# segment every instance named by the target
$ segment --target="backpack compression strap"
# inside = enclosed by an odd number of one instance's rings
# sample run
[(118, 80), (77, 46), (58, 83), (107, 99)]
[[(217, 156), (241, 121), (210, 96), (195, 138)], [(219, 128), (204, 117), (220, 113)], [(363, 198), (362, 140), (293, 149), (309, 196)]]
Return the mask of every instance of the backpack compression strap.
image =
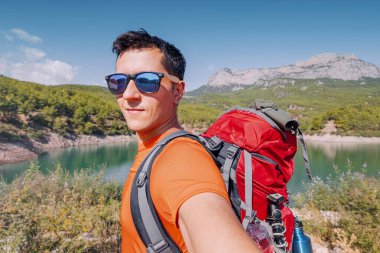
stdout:
[(303, 135), (300, 129), (298, 127), (297, 129), (297, 137), (299, 138), (301, 145), (302, 149), (302, 153), (305, 165), (307, 175), (310, 180), (313, 181), (313, 179), (311, 171), (310, 164), (308, 156), (308, 154), (305, 142), (303, 136)]
[(155, 159), (161, 152), (168, 142), (176, 138), (184, 136), (197, 140), (197, 137), (186, 131), (177, 131), (167, 136), (160, 141), (150, 152), (141, 164), (137, 172), (132, 186), (131, 197), (131, 210), (134, 224), (140, 237), (147, 249), (147, 253), (180, 253), (179, 249), (167, 233), (160, 220), (154, 207), (150, 192), (150, 184), (149, 180), (153, 162)]
[(248, 151), (244, 150), (244, 154), (245, 172), (245, 207), (244, 205), (245, 211), (245, 216), (242, 223), (244, 229), (246, 230), (247, 227), (250, 222), (252, 222), (254, 215), (252, 208), (253, 205), (252, 200), (252, 192), (253, 194), (252, 188), (253, 174), (252, 157), (250, 153)]

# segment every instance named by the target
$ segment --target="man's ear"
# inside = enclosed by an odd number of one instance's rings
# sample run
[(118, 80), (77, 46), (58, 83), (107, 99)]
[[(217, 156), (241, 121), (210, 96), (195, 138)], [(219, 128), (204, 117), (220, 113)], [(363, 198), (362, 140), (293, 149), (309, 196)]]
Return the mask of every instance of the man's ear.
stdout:
[(174, 103), (178, 105), (184, 93), (185, 87), (185, 82), (183, 81), (178, 82), (177, 84), (173, 85), (174, 102)]

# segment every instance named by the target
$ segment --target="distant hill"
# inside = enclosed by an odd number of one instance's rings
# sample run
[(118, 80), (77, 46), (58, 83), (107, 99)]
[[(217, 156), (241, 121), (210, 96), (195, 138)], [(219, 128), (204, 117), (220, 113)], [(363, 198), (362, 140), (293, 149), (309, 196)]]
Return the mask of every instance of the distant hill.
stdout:
[(236, 70), (224, 68), (210, 76), (207, 84), (193, 91), (187, 93), (187, 95), (198, 95), (207, 92), (219, 92), (232, 91), (246, 88), (250, 86), (267, 87), (282, 84), (290, 84), (285, 79), (316, 79), (321, 78), (345, 80), (360, 80), (366, 77), (375, 78), (380, 78), (380, 68), (373, 64), (364, 61), (351, 54), (346, 54), (324, 53), (303, 61), (299, 61), (294, 64), (286, 65), (274, 68), (256, 68), (245, 70)]

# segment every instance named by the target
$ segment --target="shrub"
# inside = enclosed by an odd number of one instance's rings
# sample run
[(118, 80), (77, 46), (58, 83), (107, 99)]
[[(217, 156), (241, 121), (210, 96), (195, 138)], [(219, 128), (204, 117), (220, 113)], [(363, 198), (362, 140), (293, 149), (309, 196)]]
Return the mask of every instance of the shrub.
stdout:
[(120, 235), (119, 214), (121, 195), (121, 186), (115, 182), (103, 182), (104, 173), (95, 174), (88, 170), (82, 170), (71, 175), (58, 165), (55, 170), (46, 175), (39, 172), (38, 164), (31, 163), (28, 170), (10, 184), (0, 181), (0, 252), (117, 252)]
[(331, 178), (324, 182), (317, 180), (313, 183), (308, 184), (305, 192), (294, 196), (296, 207), (301, 208), (307, 213), (317, 213), (320, 215), (310, 215), (314, 218), (304, 220), (305, 230), (329, 243), (331, 247), (338, 244), (344, 238), (352, 241), (351, 245), (363, 252), (380, 252), (380, 242), (377, 237), (380, 233), (380, 179), (368, 177), (362, 174), (349, 172), (342, 173), (339, 179), (332, 180)]

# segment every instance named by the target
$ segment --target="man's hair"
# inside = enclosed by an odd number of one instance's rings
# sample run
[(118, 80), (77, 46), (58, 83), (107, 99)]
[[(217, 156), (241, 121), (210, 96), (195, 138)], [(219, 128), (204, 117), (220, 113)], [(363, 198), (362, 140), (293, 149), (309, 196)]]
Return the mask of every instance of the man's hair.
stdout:
[(147, 32), (143, 29), (136, 31), (129, 31), (118, 36), (113, 43), (113, 47), (112, 51), (117, 54), (117, 58), (123, 52), (128, 50), (150, 48), (156, 48), (160, 50), (163, 55), (162, 63), (165, 68), (169, 74), (176, 76), (182, 80), (183, 80), (186, 65), (186, 61), (180, 50), (173, 45), (156, 36), (152, 36)]

